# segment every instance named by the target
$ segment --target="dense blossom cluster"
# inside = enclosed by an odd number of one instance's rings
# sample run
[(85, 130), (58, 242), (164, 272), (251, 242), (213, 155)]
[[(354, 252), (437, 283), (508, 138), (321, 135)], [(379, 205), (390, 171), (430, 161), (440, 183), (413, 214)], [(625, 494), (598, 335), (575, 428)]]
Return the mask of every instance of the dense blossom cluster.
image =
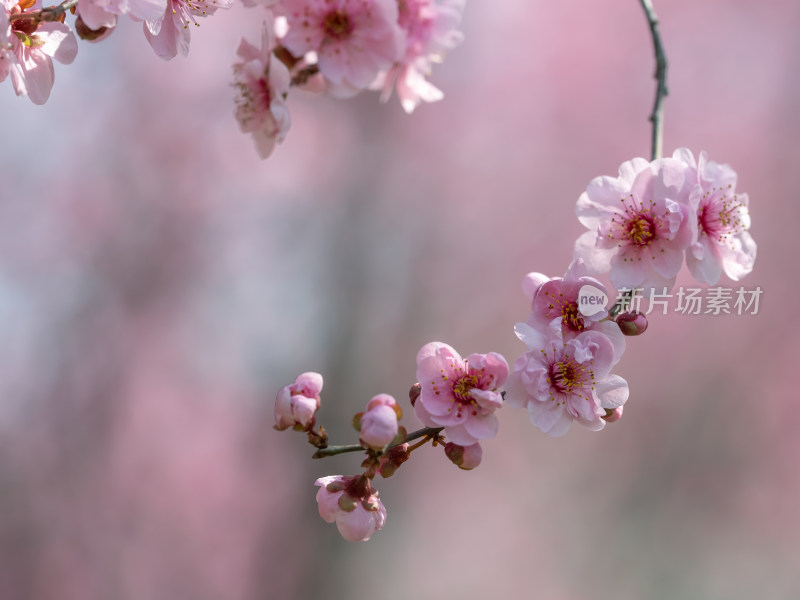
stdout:
[[(264, 24), (260, 47), (242, 39), (237, 51), (238, 61), (233, 64), (233, 86), (235, 90), (235, 115), (242, 131), (253, 135), (258, 155), (266, 159), (287, 134), (291, 123), (285, 102), (291, 86), (343, 98), (351, 97), (365, 90), (379, 90), (381, 101), (387, 101), (395, 88), (403, 109), (410, 114), (420, 103), (441, 100), (443, 93), (427, 80), (433, 64), (441, 61), (446, 51), (456, 46), (464, 36), (458, 31), (465, 0), (242, 0), (242, 5), (259, 10)], [(55, 79), (52, 58), (68, 65), (77, 54), (77, 39), (64, 19), (69, 7), (76, 13), (74, 29), (80, 38), (94, 43), (103, 40), (116, 28), (120, 15), (142, 23), (143, 34), (157, 55), (165, 60), (188, 55), (192, 26), (199, 26), (199, 19), (214, 15), (217, 10), (230, 8), (235, 0), (64, 0), (61, 4), (43, 9), (35, 3), (40, 0), (0, 0), (0, 82), (10, 75), (17, 95), (27, 96), (37, 105), (47, 101)]]
[[(531, 423), (548, 436), (564, 436), (575, 422), (595, 432), (621, 419), (630, 391), (627, 381), (613, 372), (626, 350), (626, 336), (639, 336), (647, 330), (646, 316), (629, 308), (633, 289), (668, 294), (683, 264), (702, 283), (716, 285), (723, 273), (736, 282), (753, 270), (757, 247), (749, 232), (748, 195), (736, 191), (737, 175), (731, 168), (683, 148), (664, 158), (624, 161), (617, 176), (595, 177), (577, 200), (576, 215), (587, 230), (574, 244), (574, 259), (561, 278), (533, 272), (524, 277), (522, 287), (530, 302), (530, 314), (513, 329), (527, 349), (510, 365), (498, 352), (462, 356), (450, 345), (435, 340), (422, 346), (416, 357), (416, 378), (408, 397), (423, 428), (410, 433), (399, 423), (404, 413), (394, 397), (383, 392), (373, 396), (353, 420), (359, 443), (348, 446), (329, 446), (327, 431), (316, 423), (324, 377), (307, 371), (279, 390), (275, 402), (275, 429), (302, 431), (316, 449), (315, 458), (356, 451), (365, 453), (361, 474), (324, 476), (315, 481), (319, 514), (349, 541), (366, 541), (386, 524), (386, 509), (372, 483), (376, 476), (390, 477), (423, 445), (441, 446), (447, 459), (465, 471), (481, 465), (484, 442), (495, 437), (500, 427), (496, 412), (505, 406), (525, 409)], [(396, 92), (403, 109), (410, 114), (420, 103), (440, 100), (443, 93), (428, 80), (432, 66), (461, 41), (460, 24), (465, 0), (241, 0), (244, 6), (263, 12), (260, 44), (241, 39), (233, 69), (235, 116), (242, 131), (252, 135), (259, 155), (265, 159), (288, 134), (291, 122), (287, 101), (292, 86), (345, 99), (366, 90), (379, 91), (382, 102)], [(69, 9), (75, 13), (74, 32), (91, 43), (106, 39), (123, 15), (141, 23), (146, 40), (161, 59), (188, 55), (191, 25), (233, 5), (233, 0), (69, 0), (43, 9), (36, 0), (0, 0), (0, 82), (9, 77), (16, 93), (40, 105), (48, 100), (54, 81), (53, 59), (69, 65), (77, 54), (77, 40), (65, 17)], [(614, 304), (607, 304), (614, 291), (620, 292)], [(611, 288), (599, 280), (607, 275)]]
[[(730, 167), (709, 161), (703, 152), (696, 161), (689, 149), (678, 149), (671, 157), (649, 161), (639, 158), (621, 164), (618, 177), (597, 177), (577, 201), (576, 212), (581, 223), (589, 229), (575, 243), (575, 257), (562, 278), (531, 272), (523, 278), (522, 287), (532, 307), (526, 321), (515, 324), (515, 334), (528, 348), (515, 360), (511, 374), (506, 360), (498, 353), (472, 354), (464, 358), (452, 347), (442, 342), (429, 342), (418, 351), (416, 378), (409, 395), (416, 417), (426, 427), (410, 434), (396, 422), (403, 415), (393, 397), (386, 394), (375, 395), (353, 421), (360, 434), (358, 445), (328, 448), (325, 430), (314, 431), (314, 418), (306, 411), (320, 407), (311, 400), (321, 389), (321, 375), (307, 373), (279, 392), (276, 404), (276, 428), (292, 425), (308, 433), (309, 441), (319, 449), (315, 457), (351, 451), (365, 451), (362, 475), (324, 477), (317, 480), (319, 513), (327, 522), (336, 522), (344, 539), (362, 542), (384, 526), (387, 511), (369, 482), (377, 475), (389, 477), (427, 440), (444, 447), (445, 456), (459, 468), (469, 470), (481, 464), (483, 452), (480, 442), (493, 438), (499, 429), (495, 412), (505, 405), (526, 409), (531, 423), (550, 437), (565, 435), (574, 422), (596, 432), (621, 419), (630, 392), (626, 380), (612, 372), (626, 350), (626, 337), (644, 334), (648, 323), (643, 313), (628, 309), (633, 288), (659, 288), (660, 294), (670, 290), (684, 261), (693, 277), (714, 286), (723, 272), (734, 281), (752, 271), (757, 248), (749, 232), (748, 195), (736, 192), (736, 174)], [(609, 289), (598, 277), (607, 275), (620, 297), (609, 307)], [(303, 381), (319, 382), (305, 391)]]

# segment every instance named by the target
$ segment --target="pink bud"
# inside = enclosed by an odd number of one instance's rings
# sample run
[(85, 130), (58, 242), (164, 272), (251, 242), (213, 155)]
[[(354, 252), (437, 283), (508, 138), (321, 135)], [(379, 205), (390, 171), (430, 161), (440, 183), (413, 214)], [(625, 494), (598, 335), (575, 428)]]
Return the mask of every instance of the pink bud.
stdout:
[(606, 414), (601, 418), (610, 424), (617, 421), (622, 417), (623, 413), (624, 406), (620, 406), (614, 409), (606, 409)]
[(635, 336), (640, 335), (645, 332), (648, 326), (648, 322), (646, 316), (642, 313), (636, 310), (623, 313), (616, 317), (616, 321), (623, 334), (627, 336)]
[(340, 534), (348, 541), (366, 541), (384, 526), (386, 518), (386, 509), (380, 500), (377, 490), (371, 487), (368, 479), (363, 476), (346, 477), (342, 476), (328, 476), (316, 480), (315, 485), (320, 486), (316, 496), (320, 516), (328, 523), (336, 522)]
[(275, 429), (284, 430), (291, 427), (299, 431), (310, 431), (315, 425), (315, 415), (320, 405), (320, 399), (319, 395), (324, 381), (319, 373), (307, 372), (298, 376), (295, 383), (284, 387), (278, 392), (275, 403)]
[(360, 441), (362, 445), (379, 451), (394, 440), (398, 433), (398, 414), (399, 408), (393, 397), (387, 394), (379, 394), (372, 398), (367, 405), (366, 409), (360, 420)]
[(412, 407), (414, 407), (417, 400), (421, 394), (421, 384), (417, 382), (412, 385), (409, 391), (409, 399)]
[(450, 460), (460, 468), (464, 470), (470, 470), (476, 467), (481, 463), (482, 457), (482, 448), (478, 442), (468, 446), (461, 446), (449, 441), (445, 446), (445, 453)]
[(378, 471), (382, 477), (387, 478), (393, 475), (398, 468), (402, 464), (410, 458), (409, 443), (404, 443), (392, 448), (380, 456)]

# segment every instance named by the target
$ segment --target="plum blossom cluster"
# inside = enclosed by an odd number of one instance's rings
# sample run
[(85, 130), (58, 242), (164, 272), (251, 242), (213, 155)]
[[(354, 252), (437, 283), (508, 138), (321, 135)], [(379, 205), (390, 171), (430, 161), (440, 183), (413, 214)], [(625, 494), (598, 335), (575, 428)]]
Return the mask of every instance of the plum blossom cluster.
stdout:
[[(458, 29), (466, 0), (242, 0), (242, 5), (262, 12), (263, 28), (257, 45), (242, 38), (233, 67), (233, 86), (235, 90), (235, 116), (242, 132), (252, 134), (259, 157), (267, 158), (290, 131), (290, 115), (285, 103), (291, 86), (347, 99), (365, 90), (378, 90), (383, 103), (396, 91), (402, 107), (409, 114), (421, 103), (441, 100), (444, 94), (428, 80), (433, 65), (443, 59), (445, 53), (459, 44), (464, 36)], [(0, 82), (9, 77), (17, 95), (29, 97), (36, 105), (47, 102), (55, 79), (52, 58), (66, 65), (74, 61), (78, 48), (75, 34), (90, 43), (105, 40), (115, 29), (121, 16), (141, 24), (144, 36), (157, 56), (165, 60), (188, 55), (192, 29), (221, 9), (231, 9), (235, 0), (65, 0), (59, 5), (42, 8), (37, 0), (0, 0)], [(76, 16), (72, 28), (65, 22), (68, 11)]]
[[(757, 247), (749, 233), (748, 195), (736, 192), (736, 174), (730, 167), (709, 161), (704, 152), (696, 160), (688, 149), (679, 149), (671, 157), (649, 161), (637, 158), (622, 164), (618, 177), (599, 177), (591, 181), (577, 203), (577, 217), (589, 230), (575, 243), (575, 257), (561, 278), (533, 272), (524, 277), (522, 286), (532, 308), (525, 322), (517, 323), (513, 330), (526, 347), (510, 369), (504, 357), (497, 353), (462, 355), (443, 342), (428, 342), (417, 353), (416, 383), (410, 389), (409, 400), (423, 428), (411, 433), (397, 423), (403, 413), (392, 395), (376, 394), (353, 420), (359, 444), (329, 447), (326, 430), (315, 426), (322, 376), (306, 372), (278, 392), (275, 407), (275, 429), (293, 428), (307, 433), (308, 441), (317, 448), (315, 458), (356, 451), (365, 452), (361, 474), (327, 476), (316, 480), (319, 513), (326, 522), (335, 522), (342, 536), (349, 541), (366, 541), (386, 524), (386, 509), (371, 482), (376, 476), (389, 477), (425, 443), (443, 447), (446, 458), (465, 471), (481, 464), (484, 443), (498, 434), (497, 411), (505, 406), (526, 409), (529, 421), (549, 437), (566, 435), (574, 423), (596, 432), (621, 419), (630, 392), (627, 380), (613, 372), (626, 350), (626, 337), (643, 335), (649, 326), (646, 316), (632, 307), (631, 289), (649, 286), (671, 287), (683, 262), (697, 280), (714, 286), (723, 272), (735, 281), (752, 271)], [(608, 306), (609, 291), (619, 289), (619, 298)], [(597, 277), (608, 274), (613, 287), (609, 288)]]

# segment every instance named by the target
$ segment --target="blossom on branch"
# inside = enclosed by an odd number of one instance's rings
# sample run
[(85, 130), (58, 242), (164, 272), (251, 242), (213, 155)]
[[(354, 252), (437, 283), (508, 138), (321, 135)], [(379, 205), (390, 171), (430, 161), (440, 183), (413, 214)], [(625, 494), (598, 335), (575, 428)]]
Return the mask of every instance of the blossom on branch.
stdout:
[(5, 80), (10, 74), (15, 93), (19, 96), (28, 96), (34, 104), (43, 104), (48, 100), (54, 81), (53, 58), (64, 64), (71, 64), (77, 53), (77, 40), (68, 26), (58, 21), (44, 22), (34, 18), (17, 18), (12, 21), (9, 17), (24, 14), (30, 9), (36, 10), (40, 7), (32, 0), (0, 0), (0, 81)]
[(692, 245), (686, 250), (686, 263), (693, 276), (701, 282), (716, 286), (722, 272), (736, 282), (752, 271), (756, 256), (757, 245), (748, 231), (751, 222), (748, 205), (748, 195), (736, 192), (737, 174), (730, 166), (709, 161), (705, 152), (701, 152), (696, 163), (690, 150), (683, 148), (675, 151), (673, 157), (682, 160), (692, 174), (695, 184), (690, 194), (689, 203), (696, 218), (690, 220), (693, 237)]
[(112, 20), (112, 15), (130, 15), (133, 19), (144, 21), (158, 19), (169, 3), (168, 0), (79, 0), (77, 9), (86, 25), (94, 30), (115, 25), (115, 20)]
[(328, 523), (335, 522), (340, 533), (345, 539), (352, 542), (367, 541), (376, 532), (383, 528), (386, 518), (386, 510), (379, 498), (378, 491), (371, 487), (369, 479), (364, 476), (347, 477), (338, 475), (322, 477), (316, 480), (315, 485), (320, 487), (316, 496), (320, 516)]
[(393, 89), (396, 89), (402, 106), (407, 113), (411, 113), (422, 102), (434, 102), (442, 99), (445, 95), (427, 80), (433, 64), (443, 61), (445, 52), (457, 46), (463, 39), (463, 35), (458, 29), (466, 0), (445, 0), (438, 2), (431, 0), (398, 0), (399, 24), (407, 36), (404, 55), (387, 71), (382, 71), (370, 88), (382, 90), (381, 101), (386, 102), (391, 96)]
[(167, 0), (166, 6), (162, 14), (154, 19), (148, 19), (143, 25), (144, 34), (153, 49), (159, 57), (165, 60), (170, 60), (179, 54), (184, 57), (188, 55), (190, 41), (191, 25), (198, 26), (197, 18), (211, 16), (220, 8), (225, 9), (232, 7), (233, 0)]
[(387, 394), (380, 394), (375, 396), (369, 401), (363, 414), (358, 415), (360, 441), (363, 446), (376, 450), (382, 450), (397, 437), (399, 429), (398, 420), (402, 415), (402, 411), (393, 397)]
[(560, 323), (554, 320), (545, 335), (524, 323), (518, 323), (514, 329), (517, 335), (530, 349), (517, 359), (507, 385), (506, 400), (510, 406), (527, 408), (531, 422), (543, 432), (552, 436), (565, 435), (574, 420), (592, 430), (601, 430), (605, 425), (606, 410), (614, 410), (626, 403), (629, 392), (627, 382), (622, 378), (609, 372), (618, 359), (612, 341), (601, 331), (585, 331), (566, 341), (562, 335)]
[(497, 417), (493, 413), (504, 404), (499, 389), (508, 377), (508, 364), (501, 355), (493, 352), (486, 354), (472, 354), (463, 359), (450, 345), (439, 342), (431, 342), (421, 348), (417, 357), (417, 379), (421, 385), (421, 392), (413, 407), (417, 416), (427, 427), (445, 427), (444, 433), (448, 440), (462, 446), (469, 446), (481, 440), (495, 437), (498, 427)]
[(323, 384), (323, 379), (320, 374), (313, 372), (307, 372), (298, 376), (295, 383), (284, 387), (278, 392), (275, 403), (275, 423), (274, 428), (278, 430), (284, 430), (290, 427), (302, 431), (310, 431), (315, 423), (315, 415), (320, 406), (320, 394)]
[(242, 132), (252, 134), (260, 157), (264, 159), (270, 156), (276, 144), (284, 140), (291, 124), (290, 115), (285, 103), (290, 85), (290, 75), (286, 66), (281, 62), (273, 59), (272, 51), (274, 47), (271, 14), (262, 29), (261, 47), (259, 48), (242, 39), (236, 53), (242, 60), (233, 65), (234, 80), (233, 85), (237, 93), (235, 100), (236, 106), (235, 115)]
[(578, 200), (575, 210), (580, 221), (589, 230), (576, 240), (574, 256), (584, 260), (589, 272), (595, 274), (608, 273), (614, 288), (672, 288), (676, 276), (682, 265), (684, 252), (692, 241), (689, 198), (693, 185), (692, 177), (681, 161), (674, 158), (664, 158), (649, 162), (640, 157), (621, 164), (617, 178), (604, 176), (593, 179)]
[(300, 58), (313, 51), (317, 56), (317, 65), (326, 82), (327, 91), (336, 97), (350, 97), (365, 89), (373, 82), (380, 71), (389, 69), (402, 55), (405, 48), (405, 34), (398, 24), (398, 0), (283, 0), (275, 9), (287, 19), (288, 31), (281, 42), (295, 57)]

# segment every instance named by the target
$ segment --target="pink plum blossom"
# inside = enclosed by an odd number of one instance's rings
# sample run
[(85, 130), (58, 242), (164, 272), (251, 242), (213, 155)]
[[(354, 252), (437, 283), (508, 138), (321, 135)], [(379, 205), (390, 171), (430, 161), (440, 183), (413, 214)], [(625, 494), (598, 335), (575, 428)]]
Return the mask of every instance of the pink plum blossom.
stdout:
[(237, 92), (235, 115), (242, 132), (252, 134), (260, 157), (264, 159), (270, 156), (276, 144), (283, 141), (287, 135), (290, 125), (290, 114), (284, 103), (290, 87), (290, 77), (288, 69), (281, 61), (271, 59), (274, 46), (272, 38), (272, 21), (271, 16), (262, 28), (261, 49), (242, 39), (236, 53), (242, 61), (233, 65), (234, 81), (233, 85)]
[(439, 342), (431, 342), (422, 347), (417, 356), (417, 379), (421, 385), (421, 394), (414, 404), (416, 415), (428, 427), (444, 427), (448, 440), (462, 446), (469, 446), (481, 440), (494, 437), (497, 433), (498, 423), (494, 411), (503, 405), (502, 395), (498, 390), (508, 377), (508, 366), (506, 360), (499, 354), (493, 352), (486, 354), (472, 354), (464, 359), (449, 345)]
[(575, 245), (575, 258), (583, 258), (589, 272), (595, 274), (608, 273), (612, 283), (616, 289), (657, 288), (671, 288), (682, 265), (684, 251), (692, 241), (690, 219), (689, 194), (693, 186), (691, 173), (679, 159), (665, 158), (649, 162), (644, 159), (636, 158), (621, 165), (618, 178), (604, 176), (593, 179), (577, 202), (576, 212), (580, 221), (589, 231), (580, 236)]
[(191, 25), (198, 26), (197, 18), (211, 16), (220, 8), (226, 9), (232, 6), (234, 0), (167, 0), (166, 7), (160, 16), (154, 19), (148, 19), (143, 25), (144, 34), (153, 49), (159, 57), (165, 60), (170, 60), (179, 54), (184, 57), (188, 55), (190, 41)]
[(445, 445), (445, 454), (453, 463), (463, 470), (471, 470), (478, 466), (482, 460), (482, 448), (480, 444), (476, 443), (465, 447), (448, 441)]
[(363, 476), (347, 477), (338, 475), (322, 477), (316, 480), (315, 485), (320, 487), (316, 496), (320, 516), (328, 523), (335, 522), (341, 535), (350, 542), (367, 541), (376, 532), (383, 528), (386, 518), (386, 510), (379, 498), (378, 491), (371, 487), (369, 479)]
[(137, 20), (145, 21), (158, 19), (165, 10), (168, 4), (168, 0), (79, 0), (77, 10), (88, 27), (94, 30), (98, 30), (103, 27), (112, 27), (117, 22), (113, 15), (128, 15)]
[(19, 96), (28, 96), (34, 104), (43, 104), (48, 100), (54, 80), (53, 58), (64, 64), (71, 64), (77, 53), (77, 40), (67, 25), (60, 22), (41, 22), (35, 19), (9, 19), (13, 15), (23, 14), (29, 9), (39, 9), (38, 2), (10, 0), (0, 0), (0, 82), (10, 74), (15, 93)]
[[(614, 345), (616, 361), (622, 356), (626, 346), (624, 335), (613, 321), (607, 319), (609, 310), (599, 306), (596, 313), (589, 315), (583, 314), (579, 307), (579, 296), (586, 285), (607, 296), (606, 288), (598, 279), (588, 276), (583, 259), (573, 260), (563, 278), (558, 277), (546, 280), (536, 288), (531, 302), (532, 311), (526, 322), (541, 333), (546, 333), (553, 320), (558, 320), (565, 340), (570, 339), (584, 331), (595, 330), (604, 333)], [(534, 274), (529, 274), (523, 282), (523, 287), (527, 279)], [(539, 282), (544, 276), (539, 275)]]
[(579, 293), (585, 285), (590, 285), (607, 296), (607, 291), (604, 285), (596, 279), (589, 276), (582, 259), (573, 260), (563, 278), (557, 277), (545, 282), (537, 288), (532, 301), (532, 313), (527, 323), (542, 331), (555, 319), (559, 319), (565, 333), (578, 333), (584, 330), (589, 324), (601, 321), (608, 316), (608, 312), (604, 307), (591, 316), (586, 316), (581, 313), (578, 305)]
[(288, 31), (281, 43), (298, 59), (311, 52), (317, 55), (317, 65), (327, 84), (327, 91), (337, 97), (349, 97), (368, 87), (375, 79), (380, 71), (389, 69), (403, 54), (405, 47), (405, 34), (398, 24), (398, 5), (396, 0), (283, 0), (276, 9), (287, 18)]
[(373, 397), (368, 403), (365, 411), (360, 419), (360, 441), (362, 445), (380, 451), (396, 438), (398, 433), (398, 419), (402, 413), (394, 398), (387, 394), (380, 394)]
[(695, 185), (690, 194), (689, 203), (696, 218), (689, 220), (693, 235), (693, 243), (686, 250), (686, 263), (692, 275), (700, 281), (712, 285), (717, 284), (723, 271), (731, 280), (738, 281), (752, 271), (757, 251), (757, 245), (748, 231), (751, 221), (748, 206), (748, 195), (736, 192), (737, 174), (727, 164), (719, 164), (708, 160), (705, 152), (701, 152), (696, 163), (690, 150), (683, 148), (675, 151), (674, 157), (682, 161), (696, 176)]
[(518, 337), (530, 348), (517, 359), (506, 389), (506, 401), (510, 406), (527, 407), (530, 421), (543, 432), (552, 436), (565, 435), (574, 420), (592, 430), (601, 430), (605, 425), (606, 409), (614, 410), (625, 403), (629, 394), (627, 381), (609, 373), (616, 360), (614, 346), (606, 335), (598, 331), (585, 331), (565, 342), (558, 322), (554, 321), (545, 335), (524, 323), (518, 323), (515, 328)]
[(315, 423), (315, 415), (320, 406), (320, 394), (323, 384), (323, 378), (319, 373), (311, 372), (306, 372), (297, 377), (295, 383), (284, 387), (278, 392), (275, 403), (275, 429), (282, 430), (292, 427), (297, 430), (308, 431), (312, 429)]
[(381, 101), (386, 102), (395, 87), (402, 106), (407, 113), (411, 113), (422, 102), (434, 102), (443, 99), (443, 93), (427, 80), (433, 64), (443, 60), (444, 53), (458, 45), (463, 39), (463, 34), (456, 29), (460, 24), (465, 0), (444, 0), (438, 3), (433, 0), (400, 0), (398, 4), (399, 10), (399, 25), (406, 34), (406, 43), (404, 55), (387, 71), (381, 73), (371, 87), (382, 90)]

